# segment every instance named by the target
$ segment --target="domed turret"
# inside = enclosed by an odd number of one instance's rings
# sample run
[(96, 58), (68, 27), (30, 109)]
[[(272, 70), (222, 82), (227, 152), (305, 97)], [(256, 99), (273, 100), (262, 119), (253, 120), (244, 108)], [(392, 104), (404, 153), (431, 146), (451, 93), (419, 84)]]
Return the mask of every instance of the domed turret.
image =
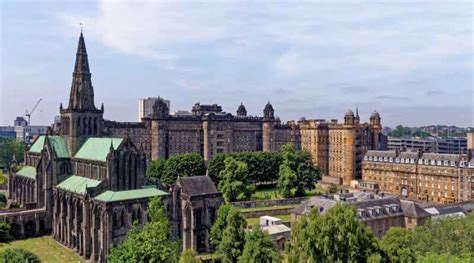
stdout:
[(244, 103), (241, 103), (237, 110), (237, 116), (247, 116), (247, 111), (244, 105), (242, 104)]
[(380, 114), (376, 111), (374, 111), (370, 116), (370, 124), (374, 126), (380, 126), (381, 124), (381, 119)]
[(273, 120), (274, 116), (274, 111), (273, 107), (269, 101), (268, 102), (265, 107), (263, 113), (264, 113), (264, 117), (267, 118), (272, 118)]
[(344, 124), (347, 125), (353, 125), (355, 122), (354, 112), (350, 109), (348, 109), (345, 114), (344, 119)]

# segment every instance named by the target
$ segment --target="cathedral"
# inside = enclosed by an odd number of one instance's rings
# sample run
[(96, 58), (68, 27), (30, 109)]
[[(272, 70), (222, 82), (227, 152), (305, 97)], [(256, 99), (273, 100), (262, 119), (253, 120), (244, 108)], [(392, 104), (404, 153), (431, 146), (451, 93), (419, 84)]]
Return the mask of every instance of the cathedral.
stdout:
[[(75, 251), (82, 257), (91, 261), (105, 262), (110, 248), (118, 244), (124, 240), (133, 223), (144, 224), (147, 220), (147, 207), (150, 198), (159, 196), (169, 212), (174, 237), (182, 241), (182, 249), (192, 248), (200, 252), (210, 252), (209, 238), (209, 229), (216, 217), (217, 210), (223, 201), (222, 196), (208, 176), (198, 176), (191, 178), (178, 178), (177, 184), (166, 190), (160, 183), (145, 176), (148, 155), (142, 142), (138, 143), (131, 139), (127, 131), (116, 127), (112, 129), (107, 126), (111, 123), (103, 120), (104, 106), (97, 108), (94, 103), (94, 94), (84, 38), (81, 31), (77, 50), (68, 107), (64, 108), (60, 105), (60, 125), (46, 135), (38, 137), (25, 154), (24, 164), (10, 172), (9, 185), (9, 200), (18, 204), (21, 208), (0, 214), (0, 221), (9, 222), (17, 236), (26, 237), (50, 232), (58, 242)], [(155, 116), (162, 114), (163, 109), (156, 107)]]

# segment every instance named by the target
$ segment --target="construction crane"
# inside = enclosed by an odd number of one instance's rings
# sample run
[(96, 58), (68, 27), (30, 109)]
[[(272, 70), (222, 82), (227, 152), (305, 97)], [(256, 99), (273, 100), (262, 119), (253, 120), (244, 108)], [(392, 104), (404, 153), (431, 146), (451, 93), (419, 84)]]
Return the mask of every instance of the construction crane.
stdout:
[(37, 107), (42, 100), (42, 98), (40, 98), (37, 102), (33, 108), (29, 113), (27, 109), (25, 115), (27, 117), (28, 121), (28, 125), (31, 125), (30, 120), (31, 116), (34, 112)]

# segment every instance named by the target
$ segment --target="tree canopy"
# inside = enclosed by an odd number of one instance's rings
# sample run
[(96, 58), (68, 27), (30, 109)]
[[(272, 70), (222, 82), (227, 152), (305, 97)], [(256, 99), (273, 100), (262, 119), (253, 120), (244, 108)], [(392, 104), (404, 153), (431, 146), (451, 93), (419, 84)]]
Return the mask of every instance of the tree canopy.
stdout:
[(245, 242), (245, 229), (247, 224), (245, 218), (241, 215), (239, 210), (234, 208), (235, 209), (230, 209), (226, 218), (226, 225), (222, 234), (221, 239), (217, 248), (217, 253), (223, 263), (232, 263), (237, 262), (238, 259), (242, 254)]
[(9, 248), (0, 254), (0, 258), (2, 262), (12, 262), (39, 263), (40, 259), (33, 253), (27, 250), (19, 248)]
[(216, 184), (221, 180), (220, 174), (225, 168), (225, 159), (232, 156), (236, 161), (241, 161), (247, 164), (249, 173), (248, 179), (253, 183), (277, 181), (278, 177), (278, 173), (281, 162), (281, 156), (279, 152), (240, 152), (234, 153), (219, 154), (210, 161), (208, 167), (208, 174)]
[(0, 137), (0, 169), (4, 167), (8, 167), (11, 163), (14, 155), (16, 157), (15, 158), (19, 163), (23, 162), (25, 145), (24, 142), (17, 141), (17, 140), (12, 138)]
[(290, 263), (305, 262), (366, 262), (371, 255), (378, 252), (378, 247), (377, 242), (373, 235), (360, 221), (356, 210), (351, 206), (338, 204), (322, 215), (319, 215), (317, 210), (313, 209), (308, 216), (300, 218), (292, 228), (291, 236), (287, 248), (288, 259)]
[(259, 229), (255, 229), (246, 233), (245, 239), (245, 243), (243, 251), (241, 255), (238, 260), (239, 263), (269, 263), (280, 262), (280, 256), (274, 244), (266, 234)]
[(0, 222), (0, 242), (7, 242), (13, 240), (12, 232), (10, 224), (5, 222)]
[(385, 253), (390, 261), (397, 262), (412, 262), (417, 261), (430, 262), (438, 262), (434, 259), (449, 258), (449, 262), (459, 259), (461, 260), (467, 258), (474, 259), (474, 215), (470, 215), (464, 218), (458, 217), (452, 217), (434, 220), (430, 220), (423, 225), (416, 227), (413, 231), (397, 228), (392, 228), (385, 234), (380, 243), (380, 247)]
[(203, 261), (197, 257), (198, 254), (193, 249), (187, 249), (182, 252), (179, 261), (179, 263), (200, 263)]
[(291, 197), (304, 195), (306, 189), (310, 189), (314, 187), (314, 183), (319, 177), (319, 170), (313, 166), (311, 160), (309, 153), (303, 151), (297, 152), (292, 144), (287, 144), (282, 146), (281, 152), (282, 158), (282, 162), (279, 168), (278, 189), (280, 193), (283, 197)]
[(222, 236), (223, 232), (227, 225), (227, 217), (230, 211), (237, 208), (235, 208), (229, 204), (225, 204), (227, 205), (222, 205), (219, 209), (217, 213), (217, 218), (213, 225), (212, 226), (210, 232), (210, 240), (212, 245), (216, 248), (219, 246), (221, 239), (222, 241)]
[(154, 262), (173, 263), (178, 262), (178, 242), (171, 239), (171, 227), (163, 205), (159, 197), (156, 197), (151, 199), (149, 206), (149, 211), (150, 221), (146, 223), (141, 227), (135, 225), (129, 232), (125, 241), (118, 246), (111, 249), (109, 257), (109, 262)]
[(151, 163), (147, 170), (147, 176), (158, 178), (162, 183), (169, 184), (174, 184), (178, 176), (183, 177), (202, 175), (206, 174), (206, 169), (203, 158), (199, 154), (195, 153), (186, 153), (184, 154), (180, 154), (174, 155), (165, 161), (165, 160), (158, 159), (151, 162)]
[(235, 160), (233, 157), (227, 157), (225, 160), (225, 169), (220, 172), (220, 177), (221, 179), (218, 185), (219, 190), (223, 193), (223, 196), (226, 202), (240, 201), (244, 200), (248, 200), (255, 191), (256, 187), (251, 184), (249, 177), (249, 172), (247, 164), (244, 162)]

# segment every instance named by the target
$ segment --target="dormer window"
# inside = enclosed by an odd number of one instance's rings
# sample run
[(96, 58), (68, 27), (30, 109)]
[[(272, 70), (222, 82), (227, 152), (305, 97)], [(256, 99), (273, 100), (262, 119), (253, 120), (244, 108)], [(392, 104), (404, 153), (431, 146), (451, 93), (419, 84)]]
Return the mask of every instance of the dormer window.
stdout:
[(451, 166), (455, 166), (456, 164), (456, 162), (455, 161), (451, 161)]
[(423, 159), (419, 159), (418, 164), (423, 164)]

